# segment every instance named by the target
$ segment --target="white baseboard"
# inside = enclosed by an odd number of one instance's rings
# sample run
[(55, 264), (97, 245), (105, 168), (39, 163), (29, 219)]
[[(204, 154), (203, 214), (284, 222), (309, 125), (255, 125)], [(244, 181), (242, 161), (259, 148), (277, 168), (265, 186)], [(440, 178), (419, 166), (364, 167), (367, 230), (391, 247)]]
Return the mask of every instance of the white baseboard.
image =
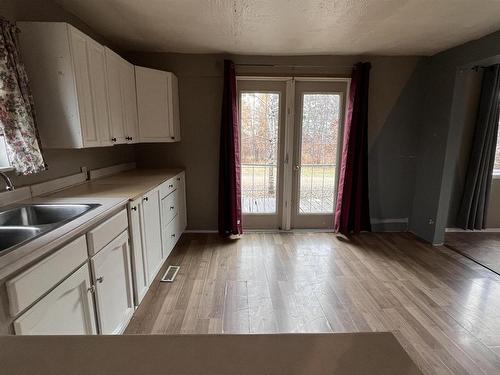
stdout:
[(370, 223), (371, 221), (372, 231), (375, 232), (404, 232), (408, 231), (408, 226), (409, 218), (371, 218)]
[(199, 230), (195, 229), (193, 230), (185, 230), (184, 233), (218, 233), (218, 231), (216, 230)]
[(483, 232), (484, 233), (498, 233), (500, 232), (500, 228), (488, 228), (481, 230), (466, 230), (461, 228), (457, 228), (451, 227), (453, 228), (446, 228), (445, 231), (447, 233), (460, 232), (479, 233)]

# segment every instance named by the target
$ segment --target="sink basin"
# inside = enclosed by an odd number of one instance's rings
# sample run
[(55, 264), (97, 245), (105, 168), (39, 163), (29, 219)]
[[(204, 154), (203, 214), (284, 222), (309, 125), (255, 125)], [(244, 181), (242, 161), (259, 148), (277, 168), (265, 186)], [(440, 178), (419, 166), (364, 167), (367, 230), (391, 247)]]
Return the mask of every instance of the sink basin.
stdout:
[(39, 235), (42, 231), (42, 228), (32, 227), (15, 227), (0, 227), (0, 252), (9, 248), (13, 246), (24, 242)]
[(86, 204), (35, 204), (17, 207), (0, 213), (0, 226), (33, 226), (55, 224), (73, 219), (96, 207), (98, 205)]
[(2, 255), (11, 250), (26, 242), (55, 229), (101, 205), (99, 204), (32, 204), (15, 207), (0, 213), (0, 253)]

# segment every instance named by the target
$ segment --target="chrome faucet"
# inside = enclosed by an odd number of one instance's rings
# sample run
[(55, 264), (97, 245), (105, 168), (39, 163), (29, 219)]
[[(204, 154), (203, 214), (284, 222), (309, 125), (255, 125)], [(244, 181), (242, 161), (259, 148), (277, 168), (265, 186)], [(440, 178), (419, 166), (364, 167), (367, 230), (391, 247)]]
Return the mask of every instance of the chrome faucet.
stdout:
[(0, 171), (0, 178), (1, 176), (4, 181), (6, 186), (6, 191), (13, 191), (15, 188), (13, 183), (9, 177), (3, 172)]

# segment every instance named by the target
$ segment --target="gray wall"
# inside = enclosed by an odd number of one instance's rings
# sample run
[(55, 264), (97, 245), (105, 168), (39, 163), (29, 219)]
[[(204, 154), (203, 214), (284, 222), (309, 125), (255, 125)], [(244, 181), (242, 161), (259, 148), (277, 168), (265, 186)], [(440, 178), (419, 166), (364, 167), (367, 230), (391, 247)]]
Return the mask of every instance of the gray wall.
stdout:
[[(13, 176), (14, 183), (18, 186), (34, 183), (80, 172), (80, 166), (86, 166), (90, 168), (98, 168), (129, 161), (135, 160), (135, 153), (134, 146), (128, 145), (102, 148), (96, 148), (81, 150), (44, 150), (44, 154), (49, 167), (48, 170), (38, 174), (29, 176)], [(100, 42), (105, 43), (102, 37), (96, 34), (85, 24), (79, 19), (65, 11), (50, 0), (1, 0), (0, 5), (0, 15), (12, 21), (61, 21), (68, 22), (77, 27)]]
[(372, 61), (369, 116), (370, 178), (371, 216), (381, 224), (375, 224), (375, 229), (406, 229), (406, 223), (392, 223), (393, 219), (403, 220), (409, 217), (413, 193), (416, 145), (415, 129), (421, 102), (420, 76), (426, 59), (412, 57), (311, 56), (289, 57), (199, 55), (156, 53), (129, 53), (128, 58), (135, 64), (174, 72), (179, 77), (179, 86), (182, 141), (176, 144), (149, 144), (137, 146), (138, 165), (178, 167), (186, 167), (187, 183), (188, 229), (212, 230), (217, 228), (218, 161), (221, 100), (223, 78), (222, 74), (223, 58), (227, 56), (238, 64), (257, 64), (295, 65), (306, 66), (302, 68), (237, 66), (237, 74), (256, 75), (262, 74), (294, 76), (349, 76), (353, 63), (362, 60)]
[(487, 217), (487, 228), (500, 228), (500, 179), (497, 178), (493, 180), (492, 185), (488, 212)]
[(467, 93), (462, 91), (464, 76), (461, 72), (477, 64), (485, 65), (500, 62), (500, 31), (490, 35), (440, 53), (430, 59), (427, 75), (427, 86), (425, 90), (424, 108), (417, 157), (418, 162), (416, 171), (415, 192), (412, 214), (410, 222), (410, 229), (423, 239), (436, 244), (442, 243), (444, 239), (444, 234), (447, 223), (461, 145), (461, 137), (466, 119), (461, 106), (465, 101), (464, 97)]

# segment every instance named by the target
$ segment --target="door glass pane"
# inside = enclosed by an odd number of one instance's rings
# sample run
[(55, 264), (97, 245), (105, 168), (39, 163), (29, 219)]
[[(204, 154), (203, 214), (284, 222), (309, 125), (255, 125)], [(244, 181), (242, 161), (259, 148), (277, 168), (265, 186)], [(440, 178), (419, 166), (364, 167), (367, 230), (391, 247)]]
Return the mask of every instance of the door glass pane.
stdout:
[(300, 161), (299, 214), (316, 214), (333, 213), (335, 192), (335, 181), (339, 122), (340, 94), (330, 94), (312, 93), (303, 95), (301, 149)]
[(242, 92), (240, 98), (241, 140), (242, 206), (242, 212), (248, 214), (268, 214), (276, 212), (278, 170), (277, 166), (278, 158), (278, 143), (279, 109), (280, 93)]
[(494, 174), (496, 175), (500, 175), (500, 126), (499, 126), (497, 138), (497, 142), (495, 158), (494, 165)]

